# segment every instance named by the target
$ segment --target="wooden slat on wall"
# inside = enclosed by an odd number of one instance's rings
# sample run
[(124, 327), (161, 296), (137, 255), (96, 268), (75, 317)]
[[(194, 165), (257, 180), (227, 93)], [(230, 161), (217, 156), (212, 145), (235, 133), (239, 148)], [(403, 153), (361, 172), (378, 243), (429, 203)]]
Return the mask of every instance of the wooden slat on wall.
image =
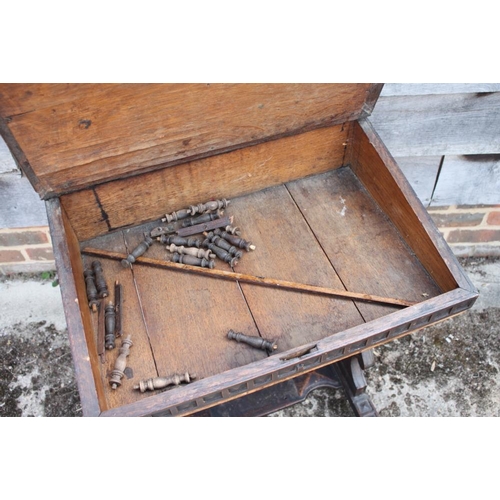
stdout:
[(403, 96), (399, 97), (380, 97), (372, 114), (370, 120), (393, 156), (417, 156), (479, 154), (493, 154), (500, 153), (500, 92), (490, 93)]
[(48, 225), (45, 203), (41, 200), (29, 182), (26, 178), (17, 173), (0, 174), (0, 228), (15, 228), (39, 226), (44, 226)]
[(395, 159), (398, 165), (401, 169), (420, 200), (426, 207), (430, 204), (439, 168), (442, 158), (441, 156), (416, 156), (414, 157), (396, 157)]
[(459, 205), (477, 205), (481, 204), (492, 205), (500, 204), (500, 155), (474, 155), (472, 156), (445, 156), (444, 160), (432, 201), (430, 206)]
[(18, 171), (17, 165), (16, 165), (14, 160), (4, 140), (0, 136), (0, 175), (9, 172)]
[(381, 96), (401, 96), (418, 95), (441, 94), (472, 93), (495, 92), (500, 92), (500, 83), (386, 83), (383, 88)]

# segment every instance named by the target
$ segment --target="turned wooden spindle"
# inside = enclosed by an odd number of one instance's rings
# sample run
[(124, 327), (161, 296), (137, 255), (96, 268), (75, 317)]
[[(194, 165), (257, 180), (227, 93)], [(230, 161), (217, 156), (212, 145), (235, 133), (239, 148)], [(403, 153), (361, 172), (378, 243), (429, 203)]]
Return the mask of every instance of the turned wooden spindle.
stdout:
[(195, 266), (212, 269), (216, 266), (213, 259), (198, 258), (191, 255), (182, 255), (178, 253), (172, 253), (172, 261), (176, 263), (186, 264), (188, 265)]
[(135, 390), (140, 390), (141, 394), (147, 391), (152, 391), (160, 389), (173, 385), (177, 386), (184, 382), (185, 383), (189, 383), (196, 378), (196, 374), (190, 374), (187, 372), (183, 374), (175, 374), (169, 377), (156, 377), (141, 381), (136, 385), (134, 387)]
[(127, 257), (127, 258), (122, 260), (121, 263), (123, 267), (130, 267), (136, 260), (136, 258), (141, 256), (149, 249), (153, 242), (153, 239), (148, 235), (144, 232), (144, 239)]
[(115, 345), (115, 335), (116, 317), (115, 308), (112, 302), (109, 302), (105, 308), (105, 348), (109, 350), (110, 349), (114, 349)]
[(173, 224), (169, 224), (165, 226), (160, 226), (152, 229), (150, 232), (150, 237), (153, 238), (159, 238), (157, 237), (168, 235), (176, 232), (176, 226)]
[(246, 240), (235, 235), (229, 234), (227, 231), (216, 230), (213, 232), (233, 245), (239, 248), (245, 249), (247, 252), (255, 250), (256, 247), (250, 242), (246, 241)]
[(172, 253), (177, 253), (185, 255), (191, 255), (198, 258), (215, 259), (216, 255), (210, 252), (210, 250), (199, 249), (194, 247), (190, 247), (178, 246), (171, 244), (172, 245), (166, 246), (167, 250)]
[(166, 214), (164, 218), (160, 219), (164, 222), (168, 222), (169, 223), (184, 219), (192, 214), (191, 213), (189, 209), (188, 207), (188, 209), (184, 209), (174, 212), (170, 214)]
[(127, 336), (122, 342), (119, 352), (119, 354), (115, 362), (114, 368), (110, 375), (110, 379), (109, 382), (113, 391), (123, 383), (121, 381), (124, 376), (124, 371), (127, 365), (127, 358), (130, 353), (130, 348), (133, 344), (130, 336)]
[(156, 239), (164, 244), (170, 245), (173, 244), (177, 246), (192, 247), (200, 248), (201, 244), (200, 240), (194, 237), (184, 238), (177, 236), (169, 235), (163, 235)]
[(182, 226), (184, 228), (194, 226), (200, 224), (206, 223), (221, 218), (222, 214), (220, 211), (213, 213), (206, 213), (200, 216), (187, 219), (183, 221)]
[(97, 312), (97, 307), (99, 303), (98, 298), (98, 294), (95, 282), (94, 273), (91, 269), (86, 269), (84, 272), (84, 276), (86, 284), (87, 300), (88, 298), (89, 306), (93, 312)]
[(92, 268), (94, 272), (96, 288), (97, 288), (98, 296), (101, 298), (106, 298), (109, 294), (108, 288), (105, 280), (103, 272), (101, 263), (98, 261), (92, 261)]
[(115, 283), (115, 292), (114, 296), (115, 300), (115, 313), (116, 317), (115, 326), (115, 337), (122, 337), (122, 319), (123, 297), (123, 291), (122, 286), (117, 280)]
[(238, 264), (239, 260), (228, 252), (220, 247), (219, 247), (212, 243), (208, 243), (207, 246), (214, 254), (222, 260), (227, 263), (231, 266), (234, 266)]
[(216, 235), (214, 235), (211, 239), (211, 243), (215, 244), (217, 246), (225, 250), (234, 257), (238, 258), (236, 259), (241, 259), (242, 255), (243, 255), (241, 251), (224, 239)]
[(238, 227), (233, 227), (232, 225), (228, 225), (223, 229), (230, 234), (240, 236), (241, 234), (241, 229)]
[(229, 339), (235, 340), (238, 342), (244, 343), (253, 347), (256, 348), (267, 351), (272, 351), (277, 349), (277, 345), (276, 342), (266, 340), (259, 337), (251, 336), (229, 330), (228, 335), (227, 335)]
[(189, 211), (192, 216), (198, 213), (201, 214), (207, 212), (219, 210), (225, 208), (229, 205), (230, 201), (225, 199), (220, 200), (216, 200), (198, 204), (199, 205), (193, 205), (189, 207)]

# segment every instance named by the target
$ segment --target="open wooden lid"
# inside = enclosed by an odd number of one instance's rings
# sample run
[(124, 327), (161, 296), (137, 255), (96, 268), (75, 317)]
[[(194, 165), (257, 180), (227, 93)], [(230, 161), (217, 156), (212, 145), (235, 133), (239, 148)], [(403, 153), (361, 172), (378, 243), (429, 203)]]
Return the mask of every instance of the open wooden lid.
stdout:
[(382, 84), (357, 84), (0, 84), (0, 131), (18, 164), (43, 199), (106, 182), (225, 152), (280, 137), (357, 119), (370, 114), (381, 91)]

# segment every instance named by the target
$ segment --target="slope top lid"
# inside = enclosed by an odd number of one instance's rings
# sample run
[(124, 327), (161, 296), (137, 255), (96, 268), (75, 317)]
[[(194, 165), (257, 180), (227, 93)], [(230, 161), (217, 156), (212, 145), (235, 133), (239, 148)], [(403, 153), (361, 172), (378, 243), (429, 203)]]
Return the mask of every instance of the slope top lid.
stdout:
[(229, 151), (268, 140), (357, 119), (370, 114), (382, 88), (381, 84), (330, 84), (0, 84), (0, 131), (18, 164), (43, 199), (90, 187), (94, 185)]

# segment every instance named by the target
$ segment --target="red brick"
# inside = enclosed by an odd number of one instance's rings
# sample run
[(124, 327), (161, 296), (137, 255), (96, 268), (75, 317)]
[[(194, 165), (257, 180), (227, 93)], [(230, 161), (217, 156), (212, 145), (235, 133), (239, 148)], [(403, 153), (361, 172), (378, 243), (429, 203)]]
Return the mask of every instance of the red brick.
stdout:
[(500, 211), (498, 212), (495, 211), (490, 213), (487, 218), (487, 223), (491, 225), (500, 225)]
[(450, 243), (477, 243), (496, 242), (500, 241), (500, 230), (486, 229), (476, 230), (458, 229), (450, 231), (447, 240)]
[(431, 214), (432, 218), (438, 227), (469, 227), (479, 225), (482, 221), (485, 214), (483, 213), (456, 213), (438, 214)]
[(27, 248), (26, 251), (31, 260), (45, 260), (50, 261), (54, 260), (54, 257), (53, 252), (51, 247), (47, 247), (43, 248)]
[(39, 231), (26, 231), (22, 232), (16, 232), (0, 233), (0, 246), (21, 246), (39, 244), (44, 244), (49, 242), (46, 233)]
[(2, 263), (13, 262), (20, 262), (25, 260), (24, 257), (20, 251), (16, 250), (0, 250), (0, 262)]

